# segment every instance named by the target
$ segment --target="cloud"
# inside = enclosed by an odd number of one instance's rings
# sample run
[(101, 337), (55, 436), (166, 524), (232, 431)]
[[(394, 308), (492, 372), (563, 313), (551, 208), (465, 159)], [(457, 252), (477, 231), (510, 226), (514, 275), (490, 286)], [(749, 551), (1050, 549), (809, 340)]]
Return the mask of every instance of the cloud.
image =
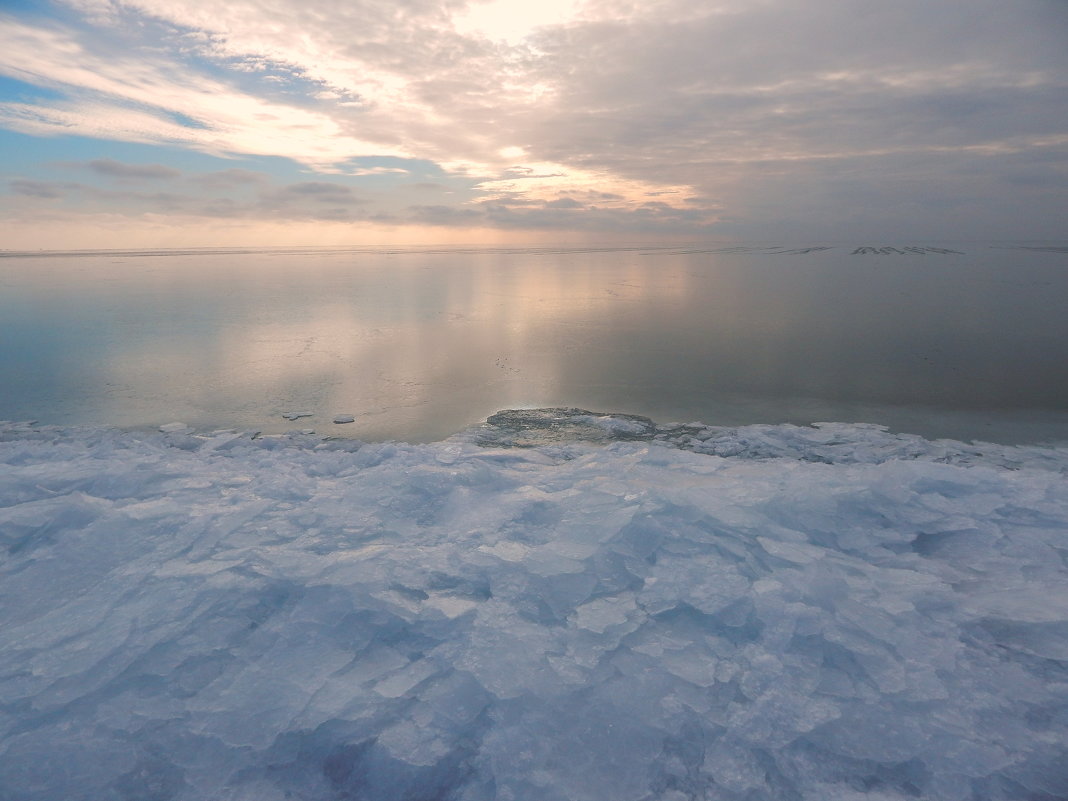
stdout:
[(13, 194), (28, 197), (47, 199), (57, 199), (65, 196), (69, 189), (78, 187), (78, 184), (49, 182), (24, 179), (15, 179), (9, 182), (9, 186)]
[(517, 3), (512, 0), (486, 0), (470, 4), (452, 19), (457, 31), (470, 36), (483, 37), (517, 46), (540, 29), (573, 21), (579, 13), (579, 3), (574, 0), (541, 0), (535, 3)]
[(567, 196), (551, 200), (539, 200), (522, 197), (502, 200), (486, 199), (460, 208), (444, 205), (413, 205), (406, 209), (404, 218), (410, 223), (457, 227), (474, 226), (503, 228), (510, 230), (554, 230), (576, 232), (626, 234), (655, 232), (681, 234), (698, 230), (704, 225), (711, 210), (708, 205), (690, 208), (684, 208), (657, 201), (649, 201), (639, 204), (597, 204), (597, 192), (578, 193), (582, 200)]
[[(1052, 224), (1044, 209), (1032, 220), (1026, 211), (1038, 202), (1068, 204), (1068, 191), (1043, 178), (1068, 166), (1068, 129), (1061, 110), (1068, 104), (1068, 22), (1062, 5), (1041, 0), (859, 3), (854, 0), (648, 0), (554, 0), (539, 4), (454, 0), (261, 0), (209, 5), (197, 0), (67, 0), (83, 21), (66, 25), (6, 17), (0, 25), (0, 73), (54, 91), (48, 97), (0, 103), (0, 125), (35, 136), (79, 135), (131, 142), (175, 145), (218, 155), (272, 155), (293, 159), (315, 177), (404, 178), (403, 166), (353, 165), (360, 156), (391, 156), (437, 164), (444, 184), (462, 177), (476, 192), (461, 192), (446, 205), (404, 207), (396, 195), (259, 187), (257, 200), (270, 214), (339, 212), (497, 225), (663, 226), (696, 234), (759, 230), (770, 223), (837, 227), (836, 220), (892, 220), (898, 226), (945, 225), (981, 233), (986, 219), (1036, 232)], [(225, 171), (192, 179), (207, 193), (243, 185), (251, 192), (262, 178)]]
[(99, 159), (88, 162), (87, 167), (98, 174), (115, 178), (137, 180), (166, 180), (175, 178), (181, 175), (181, 171), (159, 164), (128, 164), (109, 159)]
[(397, 167), (382, 167), (356, 168), (348, 169), (347, 174), (355, 176), (394, 175), (408, 175), (410, 171), (406, 169)]
[(351, 189), (340, 185), (322, 182), (302, 182), (287, 186), (280, 192), (285, 195), (308, 197), (318, 201), (336, 202), (342, 200), (349, 200), (353, 198), (353, 193)]
[(267, 175), (261, 172), (238, 168), (231, 168), (224, 170), (216, 171), (190, 177), (189, 181), (208, 188), (226, 188), (262, 184), (269, 180)]
[(544, 203), (544, 208), (556, 208), (577, 209), (584, 208), (583, 204), (569, 197), (564, 197), (556, 200), (550, 201)]
[(57, 201), (64, 201), (67, 208), (88, 207), (97, 213), (105, 211), (117, 217), (125, 216), (132, 220), (140, 218), (146, 213), (183, 215), (190, 218), (295, 221), (319, 219), (330, 220), (364, 220), (374, 215), (365, 208), (369, 201), (349, 187), (331, 183), (313, 181), (274, 185), (265, 177), (249, 171), (226, 171), (222, 176), (218, 173), (191, 177), (185, 184), (192, 192), (148, 192), (129, 189), (103, 188), (83, 183), (64, 181), (46, 181), (23, 178), (12, 179), (8, 185), (11, 193), (25, 199), (23, 205), (36, 203), (54, 209)]
[(358, 196), (350, 187), (324, 182), (311, 181), (292, 184), (261, 193), (256, 202), (249, 207), (249, 215), (261, 218), (294, 219), (362, 220), (370, 216), (364, 208), (368, 203), (368, 199)]
[(328, 168), (354, 154), (390, 154), (393, 149), (348, 135), (329, 114), (261, 99), (202, 73), (191, 72), (156, 54), (118, 55), (111, 51), (97, 52), (80, 40), (87, 38), (67, 29), (35, 27), (7, 19), (0, 29), (0, 73), (64, 93), (64, 99), (33, 104), (16, 102), (0, 103), (0, 125), (26, 133), (45, 136), (75, 133), (86, 136), (132, 142), (182, 145), (213, 154), (233, 153), (288, 156), (311, 166)]

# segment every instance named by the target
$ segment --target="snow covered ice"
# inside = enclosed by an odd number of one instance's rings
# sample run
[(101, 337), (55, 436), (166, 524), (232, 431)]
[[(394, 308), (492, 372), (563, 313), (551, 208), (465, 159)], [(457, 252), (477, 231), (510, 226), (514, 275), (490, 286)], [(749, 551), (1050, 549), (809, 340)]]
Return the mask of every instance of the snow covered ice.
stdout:
[(435, 444), (364, 443), (296, 434), (256, 438), (236, 432), (147, 432), (0, 424), (0, 799), (158, 799), (455, 799), (459, 801), (682, 801), (686, 799), (1060, 799), (1068, 795), (1068, 446), (1019, 447), (926, 440), (861, 425), (710, 427), (694, 423), (658, 426), (643, 418), (559, 409), (501, 413), (480, 427)]

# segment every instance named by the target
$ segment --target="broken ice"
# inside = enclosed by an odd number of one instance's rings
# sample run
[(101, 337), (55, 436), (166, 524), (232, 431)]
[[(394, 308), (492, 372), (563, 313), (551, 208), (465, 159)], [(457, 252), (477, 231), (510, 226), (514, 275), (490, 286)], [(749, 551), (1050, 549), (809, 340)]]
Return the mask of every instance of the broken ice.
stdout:
[(513, 412), (443, 443), (415, 445), (283, 436), (135, 434), (109, 430), (0, 426), (0, 799), (408, 799), (624, 801), (703, 799), (1054, 799), (1068, 796), (1068, 447), (1014, 447), (927, 440), (860, 425), (709, 427), (697, 423), (658, 427), (643, 418), (569, 410)]

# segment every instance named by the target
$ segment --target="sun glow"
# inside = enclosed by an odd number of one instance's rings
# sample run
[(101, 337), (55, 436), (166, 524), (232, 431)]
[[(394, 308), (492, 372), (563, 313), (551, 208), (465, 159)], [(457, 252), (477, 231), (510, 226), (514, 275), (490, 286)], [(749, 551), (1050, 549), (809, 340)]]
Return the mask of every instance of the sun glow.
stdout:
[(685, 208), (685, 200), (697, 194), (693, 186), (660, 184), (617, 176), (608, 173), (576, 169), (558, 163), (535, 163), (514, 167), (501, 177), (480, 182), (476, 188), (483, 193), (477, 200), (482, 201), (521, 198), (527, 201), (557, 202), (567, 199), (604, 208), (634, 208), (653, 202), (677, 208)]
[(519, 2), (512, 0), (490, 0), (475, 3), (454, 19), (455, 29), (466, 35), (479, 35), (494, 40), (517, 44), (529, 36), (540, 27), (565, 23), (576, 18), (579, 4), (576, 0), (541, 0), (537, 3)]

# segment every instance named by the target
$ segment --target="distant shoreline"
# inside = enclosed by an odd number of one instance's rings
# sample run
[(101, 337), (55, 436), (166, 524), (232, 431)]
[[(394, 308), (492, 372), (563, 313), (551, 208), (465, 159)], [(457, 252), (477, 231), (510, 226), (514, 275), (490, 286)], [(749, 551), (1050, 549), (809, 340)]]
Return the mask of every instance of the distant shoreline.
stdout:
[[(904, 244), (852, 244), (756, 245), (744, 243), (720, 243), (705, 245), (580, 245), (550, 246), (540, 245), (503, 247), (495, 245), (433, 245), (405, 247), (360, 245), (346, 246), (230, 246), (119, 248), (85, 248), (52, 250), (0, 249), (0, 258), (79, 257), (107, 256), (150, 257), (193, 255), (230, 255), (275, 254), (279, 255), (352, 254), (386, 255), (393, 254), (473, 253), (532, 254), (615, 252), (625, 253), (644, 252), (672, 255), (747, 253), (781, 253), (785, 255), (800, 255), (831, 250), (854, 249), (854, 255), (896, 255), (934, 253), (945, 254), (939, 240), (911, 240)], [(970, 242), (966, 243), (992, 249), (1012, 249), (1068, 253), (1068, 244), (1039, 244), (1043, 240), (1025, 240), (1020, 242)]]

